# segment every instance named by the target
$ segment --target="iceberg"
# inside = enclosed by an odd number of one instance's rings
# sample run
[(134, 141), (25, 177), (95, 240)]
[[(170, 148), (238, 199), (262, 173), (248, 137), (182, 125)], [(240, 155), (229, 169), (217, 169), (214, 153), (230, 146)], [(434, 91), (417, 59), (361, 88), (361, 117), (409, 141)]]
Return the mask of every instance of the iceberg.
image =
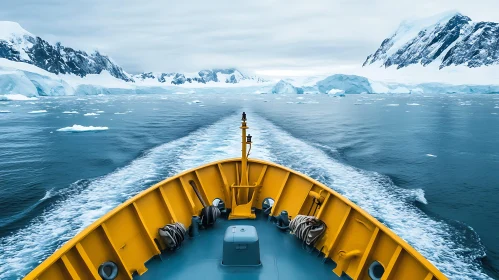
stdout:
[(342, 90), (346, 94), (353, 94), (370, 93), (374, 93), (370, 83), (368, 79), (364, 77), (353, 75), (336, 74), (317, 82), (317, 89), (322, 93), (330, 93), (328, 92), (334, 89), (337, 90)]
[(102, 127), (96, 126), (98, 127), (90, 126), (85, 126), (74, 124), (74, 125), (70, 127), (66, 127), (58, 129), (57, 130), (57, 131), (64, 132), (79, 132), (94, 131), (98, 131), (107, 130), (110, 128), (106, 127)]
[(36, 114), (43, 113), (47, 113), (47, 111), (45, 110), (37, 110), (28, 112), (30, 114)]
[(303, 94), (303, 89), (298, 87), (293, 86), (292, 84), (286, 81), (282, 80), (280, 80), (272, 89), (272, 93), (275, 94)]

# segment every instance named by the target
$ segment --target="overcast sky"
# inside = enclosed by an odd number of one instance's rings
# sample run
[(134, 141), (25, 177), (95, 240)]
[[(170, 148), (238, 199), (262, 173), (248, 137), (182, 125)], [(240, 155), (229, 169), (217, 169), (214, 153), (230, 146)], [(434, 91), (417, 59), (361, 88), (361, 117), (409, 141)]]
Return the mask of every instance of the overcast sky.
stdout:
[(383, 40), (394, 32), (402, 20), (429, 16), (450, 10), (457, 10), (475, 20), (499, 21), (499, 0), (419, 0), (415, 1), (397, 0), (375, 0), (273, 1), (267, 0), (227, 1), (93, 0), (84, 1), (72, 0), (3, 0), (0, 11), (0, 20), (18, 21), (28, 31), (53, 43), (59, 41), (68, 46), (89, 51), (96, 49), (110, 56), (130, 74), (145, 71), (195, 71), (206, 68), (221, 67), (234, 67), (262, 74), (312, 74), (319, 69), (356, 67), (362, 64), (367, 55), (375, 51)]

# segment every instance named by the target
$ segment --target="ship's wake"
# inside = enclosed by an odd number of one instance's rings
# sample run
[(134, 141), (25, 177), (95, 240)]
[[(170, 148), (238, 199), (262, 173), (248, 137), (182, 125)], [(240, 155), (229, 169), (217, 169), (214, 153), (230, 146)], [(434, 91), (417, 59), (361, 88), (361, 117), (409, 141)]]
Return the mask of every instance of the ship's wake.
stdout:
[[(0, 275), (7, 279), (21, 277), (72, 237), (110, 210), (156, 182), (184, 170), (196, 167), (202, 164), (221, 159), (240, 156), (240, 144), (239, 115), (232, 115), (213, 124), (198, 130), (186, 136), (152, 149), (126, 166), (99, 178), (75, 182), (62, 193), (58, 194), (61, 198), (50, 207), (46, 209), (25, 227), (0, 239)], [(254, 138), (254, 144), (250, 157), (273, 161), (301, 172), (331, 187), (357, 204), (385, 224), (419, 251), (450, 278), (469, 279), (489, 279), (481, 270), (477, 258), (484, 256), (484, 251), (476, 234), (471, 229), (472, 236), (464, 235), (455, 227), (429, 217), (413, 204), (415, 200), (426, 204), (423, 190), (408, 190), (396, 187), (388, 177), (349, 166), (328, 155), (320, 146), (303, 141), (294, 137), (268, 120), (253, 114), (248, 114), (250, 131)]]

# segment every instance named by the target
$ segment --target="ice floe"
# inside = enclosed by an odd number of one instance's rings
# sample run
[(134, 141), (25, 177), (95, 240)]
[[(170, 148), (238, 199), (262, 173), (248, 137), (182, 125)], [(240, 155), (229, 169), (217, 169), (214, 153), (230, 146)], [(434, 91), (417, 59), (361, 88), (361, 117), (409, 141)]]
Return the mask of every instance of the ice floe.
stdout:
[(47, 113), (47, 110), (36, 110), (28, 112), (30, 114), (36, 114), (43, 113)]
[(57, 131), (64, 132), (77, 132), (94, 131), (98, 131), (107, 130), (110, 128), (106, 127), (102, 127), (96, 126), (98, 127), (90, 126), (85, 126), (74, 124), (74, 125), (70, 127), (66, 127), (58, 129), (57, 130)]

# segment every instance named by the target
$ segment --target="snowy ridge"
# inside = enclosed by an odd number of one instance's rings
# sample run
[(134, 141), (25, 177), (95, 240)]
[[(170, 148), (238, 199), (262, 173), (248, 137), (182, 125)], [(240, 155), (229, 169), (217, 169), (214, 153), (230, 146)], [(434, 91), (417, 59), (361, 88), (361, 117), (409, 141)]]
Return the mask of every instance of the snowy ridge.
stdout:
[[(248, 86), (268, 82), (262, 78), (246, 75), (234, 68), (204, 70), (194, 73), (156, 73), (148, 72), (136, 75), (130, 75), (125, 71), (110, 58), (96, 51), (90, 54), (64, 46), (59, 43), (53, 45), (23, 29), (19, 24), (14, 22), (0, 21), (0, 87), (1, 93), (25, 94), (29, 96), (40, 95), (104, 94), (110, 92), (107, 88), (118, 89), (124, 89), (128, 92), (132, 91), (139, 87), (157, 87), (181, 85), (213, 86), (241, 84), (241, 86)], [(53, 88), (40, 88), (38, 83), (40, 79), (39, 74), (52, 80)], [(29, 77), (33, 72), (39, 77), (35, 81)], [(8, 69), (10, 76), (5, 74)]]
[(499, 42), (499, 24), (492, 22), (474, 22), (468, 17), (457, 12), (451, 12), (424, 19), (413, 21), (404, 21), (393, 35), (383, 41), (376, 52), (368, 56), (362, 66), (373, 65), (387, 68), (393, 66), (399, 69), (414, 64), (426, 65), (435, 64), (440, 69), (450, 66), (461, 65), (471, 68), (499, 64), (499, 54), (496, 50)]
[(233, 84), (250, 82), (251, 83), (263, 83), (268, 81), (258, 77), (245, 75), (235, 68), (229, 68), (227, 69), (208, 69), (193, 73), (175, 73), (147, 72), (135, 75), (133, 77), (137, 84), (153, 86), (172, 85), (195, 84), (211, 84), (218, 83)]
[(52, 45), (40, 37), (36, 37), (24, 29), (18, 24), (14, 22), (6, 22), (0, 21), (0, 58), (4, 58), (12, 61), (23, 62), (34, 65), (49, 72), (57, 74), (72, 74), (83, 77), (89, 74), (98, 74), (105, 70), (115, 77), (127, 81), (132, 81), (127, 73), (121, 67), (117, 65), (108, 57), (101, 54), (97, 51), (91, 54), (64, 46), (59, 43)]

